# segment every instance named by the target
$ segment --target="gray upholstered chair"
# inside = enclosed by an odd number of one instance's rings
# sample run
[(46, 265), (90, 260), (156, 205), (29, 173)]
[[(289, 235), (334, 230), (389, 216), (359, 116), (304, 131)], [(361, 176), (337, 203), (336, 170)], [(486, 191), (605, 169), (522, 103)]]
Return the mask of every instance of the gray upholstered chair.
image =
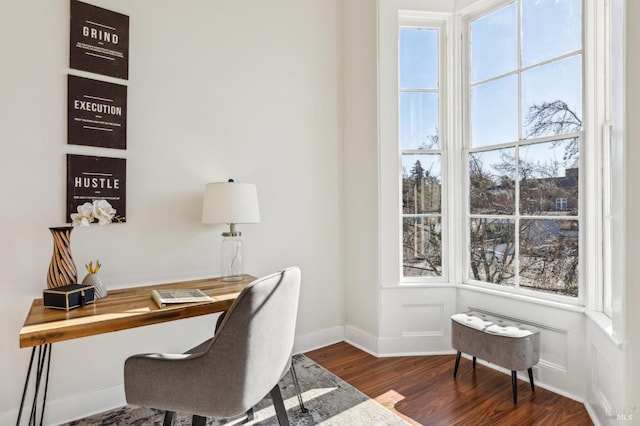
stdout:
[(290, 367), (300, 287), (300, 269), (292, 267), (275, 274), (257, 279), (243, 290), (225, 316), (213, 337), (183, 354), (143, 354), (131, 356), (125, 361), (124, 380), (127, 403), (165, 410), (164, 425), (171, 425), (175, 411), (193, 414), (193, 425), (205, 425), (206, 417), (229, 418), (248, 413), (250, 417), (254, 406), (269, 393), (273, 400), (279, 424), (288, 425), (288, 420), (282, 399), (278, 382)]

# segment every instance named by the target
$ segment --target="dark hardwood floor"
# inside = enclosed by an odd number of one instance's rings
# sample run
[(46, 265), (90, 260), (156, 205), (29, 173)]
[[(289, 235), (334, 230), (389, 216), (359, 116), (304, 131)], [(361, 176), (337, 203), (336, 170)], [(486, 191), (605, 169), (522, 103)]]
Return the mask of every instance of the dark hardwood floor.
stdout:
[(453, 378), (455, 355), (377, 358), (343, 342), (306, 353), (305, 355), (406, 420), (415, 425), (593, 425), (583, 404), (538, 387), (532, 393), (528, 382), (518, 380), (518, 403), (514, 404), (512, 398), (511, 377), (478, 363), (474, 372), (470, 359), (461, 358), (457, 379)]

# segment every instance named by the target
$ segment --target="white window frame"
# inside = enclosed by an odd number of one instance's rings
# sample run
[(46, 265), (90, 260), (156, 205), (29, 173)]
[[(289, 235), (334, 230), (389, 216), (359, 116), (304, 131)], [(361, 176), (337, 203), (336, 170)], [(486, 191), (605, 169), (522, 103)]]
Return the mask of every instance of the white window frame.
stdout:
[[(578, 297), (549, 294), (545, 292), (481, 282), (469, 279), (469, 232), (465, 231), (464, 275), (463, 282), (472, 287), (484, 288), (524, 297), (550, 301), (571, 305), (585, 305), (588, 295), (600, 280), (601, 256), (594, 256), (594, 247), (601, 247), (601, 234), (598, 223), (600, 197), (591, 194), (600, 194), (601, 181), (598, 173), (586, 173), (587, 170), (601, 170), (596, 166), (601, 160), (597, 148), (600, 144), (600, 137), (595, 130), (597, 112), (593, 105), (597, 95), (588, 89), (593, 86), (596, 78), (593, 40), (588, 36), (594, 33), (591, 20), (594, 15), (593, 0), (583, 0), (583, 42), (582, 46), (583, 76), (583, 129), (580, 133), (579, 194), (579, 209), (578, 220), (580, 224), (579, 245), (580, 256), (578, 278)], [(464, 123), (465, 135), (464, 142), (465, 162), (470, 148), (468, 133), (470, 129), (469, 108), (470, 85), (469, 80), (469, 37), (470, 22), (516, 1), (517, 0), (502, 0), (498, 1), (476, 3), (473, 8), (462, 14), (463, 42), (463, 81)], [(468, 229), (468, 198), (464, 205), (465, 219), (461, 225)], [(468, 166), (465, 165), (465, 189), (464, 194), (468, 194)], [(515, 235), (517, 246), (519, 233), (516, 229)], [(554, 136), (551, 140), (562, 138)]]
[[(440, 217), (442, 230), (441, 239), (442, 260), (440, 276), (404, 276), (403, 271), (404, 267), (403, 250), (400, 250), (400, 283), (405, 284), (422, 284), (426, 282), (447, 282), (449, 266), (448, 250), (449, 244), (448, 231), (448, 215), (447, 202), (449, 193), (447, 160), (449, 137), (448, 132), (440, 130), (446, 128), (447, 119), (446, 108), (447, 79), (446, 70), (446, 22), (442, 20), (435, 20), (426, 14), (413, 11), (399, 11), (398, 18), (398, 32), (404, 28), (418, 28), (434, 30), (438, 30), (438, 54), (439, 58), (438, 81), (438, 119), (439, 141), (438, 148), (426, 150), (416, 149), (402, 149), (398, 143), (398, 156), (400, 176), (398, 180), (399, 188), (399, 197), (398, 202), (400, 218), (399, 224), (400, 246), (403, 247), (403, 219), (407, 216), (403, 213), (402, 202), (402, 154), (439, 154), (441, 167), (441, 214), (428, 213), (409, 216), (424, 217)], [(402, 93), (410, 90), (402, 90), (398, 79), (398, 105)], [(398, 106), (398, 124), (400, 121), (400, 110)], [(400, 49), (398, 41), (398, 54)], [(398, 131), (398, 141), (400, 136)]]
[(601, 154), (602, 174), (602, 282), (596, 288), (595, 301), (590, 308), (601, 311), (610, 318), (613, 318), (612, 299), (613, 273), (614, 263), (612, 257), (614, 228), (613, 217), (613, 189), (611, 132), (612, 132), (612, 73), (613, 69), (612, 65), (612, 22), (613, 18), (610, 0), (606, 0), (596, 5), (600, 9), (595, 13), (602, 18), (596, 24), (604, 35), (602, 39), (603, 45), (600, 49), (604, 78), (602, 79), (603, 101), (602, 148)]
[[(515, 0), (495, 0), (477, 1), (457, 11), (444, 2), (424, 2), (407, 0), (379, 1), (378, 65), (379, 85), (379, 169), (380, 279), (382, 288), (395, 288), (403, 286), (452, 286), (572, 309), (587, 305), (589, 309), (607, 312), (605, 285), (611, 286), (610, 271), (617, 263), (615, 259), (607, 261), (607, 241), (605, 220), (607, 191), (615, 194), (617, 190), (613, 185), (609, 188), (606, 166), (607, 157), (603, 150), (608, 134), (608, 118), (611, 93), (607, 84), (610, 41), (604, 41), (611, 21), (607, 11), (611, 0), (583, 0), (583, 125), (580, 158), (580, 200), (579, 217), (581, 233), (580, 237), (579, 297), (560, 296), (532, 290), (511, 291), (509, 287), (497, 285), (477, 285), (466, 280), (469, 266), (468, 207), (468, 167), (462, 144), (468, 128), (468, 76), (466, 39), (469, 20), (502, 7)], [(402, 210), (400, 185), (402, 170), (398, 136), (398, 33), (400, 26), (413, 22), (418, 26), (420, 21), (445, 24), (441, 39), (445, 44), (440, 53), (441, 58), (440, 137), (443, 144), (442, 174), (443, 184), (442, 214), (443, 226), (443, 276), (402, 279)], [(603, 173), (586, 173), (586, 171), (599, 171), (604, 169)]]
[[(388, 17), (395, 14), (394, 20), (380, 18), (379, 57), (393, 58), (393, 61), (379, 60), (379, 137), (381, 142), (379, 147), (380, 193), (380, 261), (381, 287), (450, 285), (451, 256), (450, 195), (450, 176), (449, 155), (452, 127), (449, 118), (451, 114), (451, 95), (449, 79), (453, 72), (451, 64), (452, 53), (448, 45), (453, 17), (452, 13), (428, 12), (398, 9), (395, 13), (388, 10), (380, 14)], [(439, 150), (423, 151), (429, 153), (439, 152), (441, 156), (441, 170), (442, 188), (441, 192), (442, 256), (442, 272), (441, 276), (403, 277), (402, 230), (402, 152), (399, 142), (399, 99), (400, 95), (399, 76), (399, 30), (404, 27), (439, 29)], [(381, 4), (381, 8), (387, 6), (391, 9), (396, 5)]]

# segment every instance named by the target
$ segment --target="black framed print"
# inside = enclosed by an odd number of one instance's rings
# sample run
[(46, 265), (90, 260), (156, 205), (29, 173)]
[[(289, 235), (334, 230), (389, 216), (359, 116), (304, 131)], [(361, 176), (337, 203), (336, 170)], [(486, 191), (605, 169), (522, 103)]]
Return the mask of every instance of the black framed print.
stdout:
[(71, 0), (70, 35), (70, 67), (76, 69), (128, 80), (129, 42), (129, 17), (125, 15), (75, 0)]
[(127, 115), (127, 87), (122, 85), (69, 75), (68, 80), (68, 144), (92, 146), (119, 149), (126, 149), (127, 145), (126, 135)]
[(116, 158), (67, 154), (67, 221), (69, 221), (72, 213), (78, 212), (78, 207), (86, 203), (92, 203), (99, 200), (106, 200), (116, 210), (112, 222), (126, 222), (126, 158)]

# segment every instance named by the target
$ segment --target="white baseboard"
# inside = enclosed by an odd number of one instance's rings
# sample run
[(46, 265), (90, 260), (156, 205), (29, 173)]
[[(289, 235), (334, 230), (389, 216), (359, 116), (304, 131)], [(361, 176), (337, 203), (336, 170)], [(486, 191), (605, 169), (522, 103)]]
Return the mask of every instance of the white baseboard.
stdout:
[(12, 426), (16, 424), (18, 410), (14, 410), (12, 411), (4, 412), (0, 414), (0, 426)]
[(586, 403), (585, 401), (585, 406), (595, 426), (605, 425), (622, 424), (617, 419), (617, 414), (626, 414), (622, 412), (617, 413), (617, 410), (613, 409), (604, 394), (602, 394), (596, 387), (591, 387), (588, 393)]
[[(121, 384), (108, 388), (74, 395), (58, 399), (47, 399), (43, 423), (49, 425), (58, 425), (105, 411), (126, 405), (124, 394), (124, 386)], [(18, 417), (18, 409), (0, 414), (0, 426), (4, 426), (15, 425)], [(28, 424), (31, 408), (31, 401), (25, 401), (25, 406), (22, 413), (21, 424)], [(41, 412), (37, 412), (37, 424), (39, 424)]]
[(331, 328), (308, 334), (296, 337), (294, 343), (293, 353), (297, 354), (313, 350), (333, 344), (344, 341), (345, 337), (345, 326), (337, 326)]
[(400, 337), (378, 338), (378, 344), (379, 352), (381, 357), (403, 356), (417, 356), (444, 355), (455, 354), (455, 352), (451, 347), (448, 339), (443, 336), (413, 336), (409, 337)]
[(378, 337), (363, 331), (355, 327), (349, 326), (345, 326), (345, 336), (344, 340), (351, 345), (372, 355), (377, 357), (379, 356), (378, 343)]
[[(584, 399), (579, 397), (572, 393), (553, 386), (538, 379), (534, 379), (534, 383), (535, 387), (539, 387), (554, 393), (583, 404), (585, 403)], [(511, 377), (511, 371), (505, 368), (501, 367), (482, 359), (477, 359), (477, 363)], [(525, 371), (518, 371), (517, 374), (518, 379), (529, 383), (528, 373)], [(467, 354), (462, 354), (462, 358), (466, 358), (470, 363), (473, 357)], [(533, 367), (535, 370), (536, 366)], [(536, 374), (534, 370), (534, 375)]]
[(584, 405), (586, 410), (595, 426), (600, 426), (604, 424), (600, 419), (599, 414), (601, 410), (595, 408), (588, 402), (590, 401), (586, 401)]
[[(420, 337), (380, 338), (376, 336), (352, 326), (344, 326), (344, 341), (355, 347), (377, 357), (412, 356), (445, 355), (455, 354), (455, 351), (448, 347), (442, 346), (441, 340), (441, 336)], [(431, 349), (425, 350), (425, 343), (436, 343), (437, 347), (431, 347)]]

